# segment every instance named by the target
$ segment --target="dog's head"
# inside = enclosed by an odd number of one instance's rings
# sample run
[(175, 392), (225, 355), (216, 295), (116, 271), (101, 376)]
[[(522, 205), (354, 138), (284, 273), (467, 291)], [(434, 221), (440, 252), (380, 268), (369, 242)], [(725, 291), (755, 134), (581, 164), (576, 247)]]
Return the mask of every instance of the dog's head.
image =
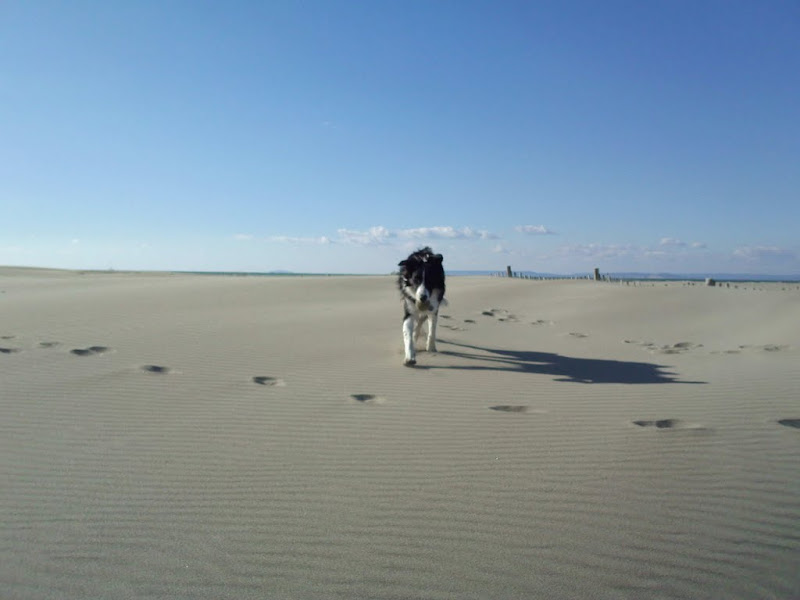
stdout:
[(442, 264), (444, 257), (440, 254), (434, 254), (430, 247), (425, 247), (413, 253), (406, 259), (399, 263), (400, 271), (398, 282), (400, 289), (407, 298), (414, 301), (418, 309), (425, 310), (435, 310), (441, 301), (445, 291), (445, 276)]

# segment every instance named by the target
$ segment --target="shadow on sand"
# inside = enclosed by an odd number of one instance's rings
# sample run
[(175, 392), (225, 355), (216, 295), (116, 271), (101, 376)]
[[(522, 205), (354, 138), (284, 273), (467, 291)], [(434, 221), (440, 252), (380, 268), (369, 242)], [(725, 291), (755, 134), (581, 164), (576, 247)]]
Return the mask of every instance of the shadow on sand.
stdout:
[(651, 363), (584, 358), (575, 358), (552, 353), (529, 351), (504, 350), (451, 342), (441, 341), (445, 344), (463, 349), (439, 351), (440, 354), (464, 359), (464, 364), (447, 366), (441, 365), (428, 365), (421, 367), (428, 369), (441, 369), (503, 371), (550, 375), (555, 377), (555, 381), (582, 383), (649, 384), (669, 383), (704, 384), (708, 382), (696, 381), (682, 381), (663, 366)]

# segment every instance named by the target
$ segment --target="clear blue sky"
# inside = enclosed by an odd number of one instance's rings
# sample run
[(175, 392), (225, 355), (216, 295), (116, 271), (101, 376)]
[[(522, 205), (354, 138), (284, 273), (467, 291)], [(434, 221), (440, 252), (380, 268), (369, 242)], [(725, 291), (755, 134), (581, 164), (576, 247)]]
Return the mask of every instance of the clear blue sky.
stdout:
[(5, 0), (0, 13), (0, 264), (84, 268), (387, 273), (413, 247), (429, 244), (444, 255), (449, 269), (525, 269), (566, 273), (591, 270), (800, 274), (800, 4), (796, 0), (542, 1), (187, 1), (65, 2)]

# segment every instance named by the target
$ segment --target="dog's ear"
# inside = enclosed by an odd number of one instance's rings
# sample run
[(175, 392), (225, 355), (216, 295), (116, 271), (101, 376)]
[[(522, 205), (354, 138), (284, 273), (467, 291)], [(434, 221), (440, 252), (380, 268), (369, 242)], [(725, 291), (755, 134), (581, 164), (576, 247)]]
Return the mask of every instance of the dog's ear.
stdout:
[(437, 254), (432, 257), (433, 261), (441, 264), (443, 260), (443, 255), (441, 254)]

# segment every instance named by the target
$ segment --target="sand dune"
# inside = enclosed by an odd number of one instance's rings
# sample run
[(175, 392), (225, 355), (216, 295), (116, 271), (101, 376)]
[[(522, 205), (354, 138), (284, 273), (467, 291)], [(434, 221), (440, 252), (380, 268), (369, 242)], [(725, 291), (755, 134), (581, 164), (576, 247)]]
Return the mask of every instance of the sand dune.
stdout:
[(584, 281), (548, 282), (465, 277), (448, 280), (449, 306), (442, 310), (439, 353), (419, 352), (417, 368), (402, 367), (401, 306), (390, 277), (237, 277), (146, 274), (102, 274), (0, 269), (0, 441), (0, 598), (77, 598), (632, 598), (800, 598), (800, 290), (713, 288), (676, 283), (637, 287)]

